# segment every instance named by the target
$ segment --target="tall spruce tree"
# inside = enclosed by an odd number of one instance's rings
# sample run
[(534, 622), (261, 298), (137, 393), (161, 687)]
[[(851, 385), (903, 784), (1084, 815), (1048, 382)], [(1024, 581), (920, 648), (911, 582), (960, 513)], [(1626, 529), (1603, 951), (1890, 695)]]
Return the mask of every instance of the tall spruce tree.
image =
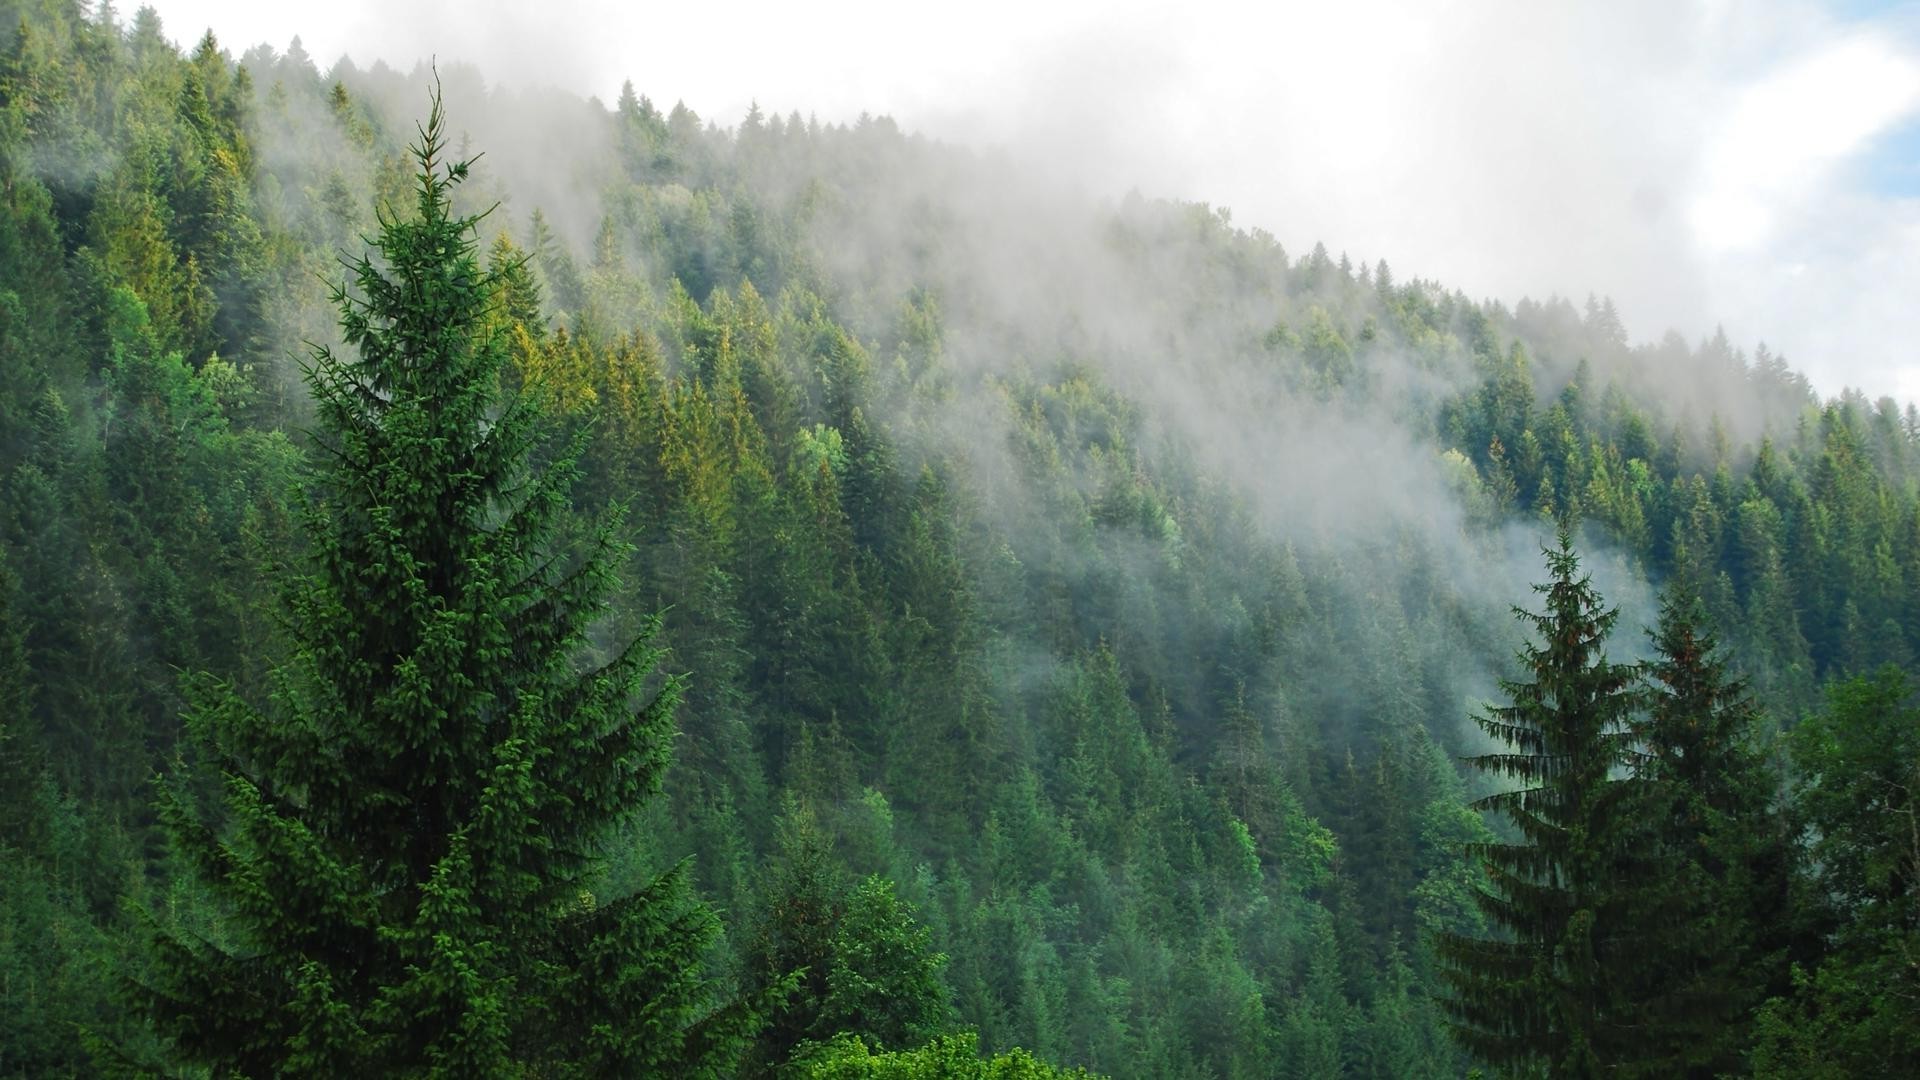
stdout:
[(674, 678), (647, 692), (657, 653), (646, 634), (605, 656), (590, 653), (587, 630), (606, 606), (619, 550), (607, 521), (590, 544), (559, 544), (579, 442), (552, 452), (536, 404), (499, 386), (505, 346), (488, 314), (503, 268), (483, 272), (476, 255), (476, 217), (455, 216), (450, 201), (470, 162), (444, 159), (446, 128), (437, 90), (415, 146), (417, 202), (411, 217), (382, 217), (375, 257), (356, 258), (335, 297), (354, 362), (319, 348), (306, 374), (317, 404), (319, 459), (304, 500), (312, 568), (290, 585), (287, 617), (293, 649), (263, 710), (208, 676), (192, 681), (189, 720), (199, 745), (224, 774), (224, 822), (212, 825), (182, 778), (163, 786), (162, 819), (218, 910), (209, 930), (155, 918), (153, 966), (141, 995), (179, 1057), (223, 1075), (713, 1075), (727, 1071), (752, 1017), (740, 1002), (718, 1008), (700, 961), (720, 929), (713, 913), (690, 896), (683, 864), (617, 896), (597, 876), (610, 827), (639, 810), (660, 787), (680, 685)]
[(1696, 596), (1678, 586), (1664, 596), (1658, 626), (1649, 632), (1654, 650), (1638, 733), (1631, 815), (1648, 874), (1640, 891), (1640, 925), (1646, 937), (1636, 974), (1640, 983), (1631, 1003), (1639, 1036), (1633, 1071), (1650, 1076), (1715, 1076), (1740, 1070), (1746, 1041), (1748, 1015), (1770, 989), (1782, 990), (1792, 929), (1790, 838), (1773, 806), (1779, 783), (1755, 737), (1760, 714), (1743, 681), (1729, 674)]
[(1628, 758), (1636, 668), (1608, 661), (1603, 646), (1617, 618), (1582, 572), (1565, 527), (1547, 554), (1551, 580), (1534, 588), (1547, 599), (1544, 612), (1514, 611), (1540, 638), (1519, 652), (1528, 679), (1500, 683), (1510, 702), (1475, 716), (1480, 728), (1508, 749), (1467, 759), (1475, 768), (1516, 786), (1479, 799), (1474, 807), (1502, 813), (1518, 835), (1515, 839), (1472, 845), (1470, 851), (1484, 862), (1489, 884), (1475, 899), (1502, 936), (1490, 940), (1443, 933), (1436, 942), (1443, 977), (1453, 993), (1445, 1003), (1456, 1038), (1476, 1057), (1510, 1072), (1596, 1077), (1630, 1054), (1617, 998), (1633, 963), (1629, 891), (1620, 887), (1624, 823), (1621, 783), (1610, 774)]

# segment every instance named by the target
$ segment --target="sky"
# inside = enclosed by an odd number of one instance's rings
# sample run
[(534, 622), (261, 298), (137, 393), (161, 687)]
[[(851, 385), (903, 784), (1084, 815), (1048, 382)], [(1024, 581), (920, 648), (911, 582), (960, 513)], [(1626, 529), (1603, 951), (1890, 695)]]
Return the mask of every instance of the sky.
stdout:
[(729, 127), (752, 105), (844, 122), (870, 112), (937, 139), (1007, 152), (1025, 167), (1103, 197), (1141, 194), (1209, 202), (1303, 254), (1315, 243), (1486, 298), (1613, 296), (1637, 341), (1675, 329), (1695, 340), (1722, 324), (1736, 344), (1768, 343), (1830, 395), (1844, 386), (1920, 401), (1920, 0), (1811, 3), (1794, 0), (1624, 0), (1580, 6), (1523, 0), (1264, 2), (1092, 0), (920, 4), (870, 0), (719, 4), (488, 0), (158, 0), (168, 34), (190, 45), (209, 26), (233, 55), (261, 42), (283, 49), (297, 34), (323, 70), (341, 56), (408, 69), (425, 57), (476, 63), (489, 79), (521, 87), (549, 85), (613, 101), (624, 78), (664, 107), (678, 101)]

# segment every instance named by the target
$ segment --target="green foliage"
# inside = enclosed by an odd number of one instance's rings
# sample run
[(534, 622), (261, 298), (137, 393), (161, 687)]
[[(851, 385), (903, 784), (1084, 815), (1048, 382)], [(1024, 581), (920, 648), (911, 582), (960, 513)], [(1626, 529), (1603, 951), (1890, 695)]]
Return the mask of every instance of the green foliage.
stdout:
[(1646, 668), (1650, 683), (1641, 733), (1632, 810), (1653, 865), (1640, 887), (1644, 955), (1636, 969), (1639, 1043), (1635, 1067), (1654, 1075), (1719, 1075), (1737, 1069), (1750, 1037), (1746, 1024), (1759, 1000), (1782, 985), (1795, 917), (1791, 895), (1792, 847), (1773, 805), (1779, 783), (1755, 739), (1760, 718), (1743, 683), (1731, 676), (1695, 597), (1676, 590), (1663, 599), (1659, 625), (1649, 632), (1656, 653)]
[(1913, 961), (1920, 944), (1920, 841), (1915, 825), (1920, 787), (1920, 714), (1908, 676), (1890, 667), (1830, 687), (1827, 707), (1792, 732), (1790, 747), (1799, 778), (1796, 788), (1799, 821), (1812, 837), (1809, 855), (1829, 934), (1826, 950), (1810, 970), (1796, 968), (1791, 994), (1772, 999), (1760, 1015), (1752, 1066), (1762, 1076), (1898, 1075), (1920, 1068), (1920, 1042), (1912, 1019), (1920, 984)]
[[(533, 163), (498, 145), (449, 193), (451, 221), (497, 201), (434, 294), (473, 312), (465, 389), (443, 419), (386, 393), (315, 399), (289, 355), (338, 331), (317, 279), (417, 200), (418, 164), (402, 145), (421, 76), (316, 66), (298, 45), (228, 57), (211, 36), (180, 53), (152, 14), (35, 0), (0, 6), (0, 840), (7, 883), (0, 1072), (97, 1074), (101, 1045), (143, 1058), (151, 1035), (107, 993), (119, 975), (165, 985), (126, 910), (146, 910), (193, 955), (279, 973), (216, 982), (238, 1019), (277, 1001), (313, 1021), (305, 1055), (356, 1042), (403, 1057), (402, 1006), (544, 1071), (535, 1031), (587, 1050), (618, 1042), (636, 950), (661, 959), (661, 1030), (677, 1031), (738, 980), (754, 995), (796, 981), (795, 1046), (862, 1031), (868, 1059), (962, 1024), (985, 1046), (1132, 1076), (1448, 1075), (1472, 1063), (1445, 1039), (1441, 940), (1500, 938), (1479, 850), (1510, 841), (1465, 805), (1498, 783), (1458, 772), (1462, 707), (1500, 666), (1513, 531), (1574, 518), (1621, 578), (1684, 582), (1725, 641), (1723, 692), (1639, 697), (1618, 817), (1636, 820), (1608, 893), (1645, 931), (1607, 1009), (1635, 1020), (1642, 1071), (1730, 1069), (1763, 993), (1754, 1063), (1778, 1074), (1900, 1050), (1903, 993), (1883, 901), (1828, 903), (1824, 864), (1782, 847), (1886, 840), (1831, 804), (1815, 819), (1772, 788), (1765, 729), (1816, 710), (1823, 682), (1920, 653), (1920, 421), (1851, 391), (1823, 404), (1778, 356), (1713, 339), (1630, 345), (1606, 301), (1490, 303), (1236, 228), (1224, 210), (1132, 198), (1096, 214), (1005, 215), (1022, 194), (982, 201), (979, 164), (873, 117), (848, 125), (752, 110), (734, 129), (625, 91), (613, 110), (566, 102), (526, 126), (567, 136)], [(656, 736), (676, 691), (678, 736), (617, 777), (554, 828), (518, 829), (579, 757), (536, 737), (597, 714), (562, 706), (657, 650), (661, 672), (627, 701)], [(1356, 432), (1437, 521), (1355, 516), (1334, 464)], [(252, 873), (195, 874), (153, 822), (148, 776), (164, 768), (202, 850), (232, 851)], [(347, 696), (317, 693), (323, 668), (394, 720), (313, 751)], [(578, 979), (548, 965), (566, 928), (596, 925), (606, 968)], [(789, 875), (788, 804), (813, 814), (823, 868), (813, 885)], [(477, 601), (530, 599), (536, 566), (559, 591), (498, 634)], [(293, 932), (261, 936), (287, 914), (337, 938), (306, 967)], [(812, 894), (829, 918), (764, 935), (782, 903)], [(383, 465), (371, 483), (328, 486), (334, 451)], [(442, 739), (438, 708), (493, 717), (492, 734)], [(327, 464), (300, 515), (288, 505), (302, 451)], [(492, 471), (457, 461), (475, 418), (494, 435)], [(602, 1036), (566, 1027), (578, 1001), (619, 1013)], [(458, 75), (472, 111), (528, 107)], [(309, 586), (358, 561), (381, 569), (329, 594)], [(1867, 749), (1798, 791), (1817, 806)], [(270, 584), (304, 569), (291, 619)], [(414, 996), (363, 1008), (378, 981)], [(1036, 240), (1055, 261), (1022, 274)], [(365, 984), (328, 974), (351, 958)], [(378, 783), (346, 785), (349, 760)]]
[(679, 682), (642, 695), (656, 656), (644, 637), (595, 662), (580, 663), (591, 620), (605, 609), (615, 545), (605, 530), (578, 555), (552, 546), (574, 468), (570, 451), (539, 469), (540, 419), (525, 400), (499, 398), (503, 343), (484, 323), (495, 282), (476, 265), (473, 219), (453, 216), (450, 195), (470, 165), (448, 160), (438, 97), (415, 148), (419, 187), (412, 217), (383, 219), (377, 264), (363, 256), (335, 296), (354, 363), (317, 350), (309, 376), (322, 424), (324, 461), (313, 478), (304, 512), (314, 569), (294, 582), (287, 607), (295, 654), (277, 674), (273, 706), (260, 712), (216, 679), (195, 680), (189, 724), (221, 770), (226, 823), (204, 824), (186, 775), (177, 775), (160, 803), (168, 833), (217, 903), (214, 935), (154, 915), (154, 966), (142, 992), (155, 1023), (183, 1059), (238, 1072), (389, 1070), (474, 1076), (525, 1070), (720, 1073), (749, 1019), (738, 1007), (716, 1013), (698, 966), (720, 927), (686, 892), (682, 867), (623, 894), (595, 895), (595, 860), (611, 828), (658, 791)]
[(1023, 1050), (1015, 1049), (984, 1059), (978, 1057), (977, 1040), (969, 1034), (957, 1034), (939, 1038), (920, 1050), (877, 1053), (856, 1036), (844, 1036), (829, 1044), (820, 1054), (805, 1061), (798, 1075), (813, 1080), (1022, 1080), (1090, 1078), (1094, 1075), (1081, 1069), (1064, 1070), (1041, 1063)]
[[(149, 1040), (122, 1007), (116, 975), (123, 961), (114, 925), (102, 916), (114, 910), (114, 900), (132, 878), (138, 860), (123, 835), (56, 794), (51, 779), (41, 776), (10, 792), (32, 816), (30, 829), (11, 833), (0, 845), (0, 1076), (85, 1076), (99, 1067), (82, 1044), (83, 1029), (141, 1046)], [(0, 752), (17, 749), (0, 743)]]
[(832, 942), (833, 964), (827, 975), (827, 994), (820, 1013), (826, 1031), (862, 1033), (881, 1046), (911, 1047), (950, 1026), (950, 1009), (939, 973), (947, 957), (932, 950), (929, 930), (915, 923), (912, 910), (895, 897), (893, 884), (877, 875), (862, 879), (846, 902)]
[(907, 1050), (949, 1029), (952, 1014), (941, 972), (947, 958), (932, 949), (930, 931), (916, 922), (911, 906), (896, 898), (894, 883), (874, 875), (852, 884), (811, 809), (790, 804), (781, 820), (758, 929), (748, 949), (748, 962), (759, 986), (778, 987), (797, 975), (797, 988), (775, 1007), (755, 1043), (752, 1060), (758, 1070), (784, 1069), (808, 1046), (845, 1032), (872, 1041), (876, 1046)]
[(1509, 702), (1475, 718), (1481, 728), (1506, 749), (1468, 759), (1478, 769), (1519, 784), (1476, 801), (1476, 808), (1499, 811), (1518, 832), (1516, 841), (1481, 843), (1473, 849), (1486, 863), (1490, 887), (1475, 896), (1484, 915), (1510, 937), (1491, 939), (1449, 934), (1438, 939), (1443, 974), (1453, 992), (1446, 1004), (1459, 1038), (1477, 1057), (1506, 1069), (1545, 1069), (1557, 1075), (1597, 1076), (1635, 1053), (1618, 996), (1626, 974), (1640, 961), (1623, 863), (1628, 857), (1620, 785), (1612, 773), (1627, 761), (1634, 669), (1607, 659), (1604, 644), (1617, 618), (1582, 574), (1567, 530), (1561, 530), (1558, 548), (1547, 551), (1550, 581), (1535, 588), (1547, 599), (1544, 612), (1515, 611), (1538, 635), (1519, 654), (1529, 679), (1502, 681)]

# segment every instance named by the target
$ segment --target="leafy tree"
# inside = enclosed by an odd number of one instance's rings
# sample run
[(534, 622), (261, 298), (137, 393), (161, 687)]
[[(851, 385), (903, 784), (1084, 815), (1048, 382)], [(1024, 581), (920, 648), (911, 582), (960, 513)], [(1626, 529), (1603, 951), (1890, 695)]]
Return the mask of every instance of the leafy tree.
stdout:
[(542, 212), (536, 208), (530, 216), (528, 248), (531, 264), (539, 270), (545, 290), (559, 309), (576, 314), (585, 303), (585, 283), (574, 258), (553, 232)]
[(1304, 891), (1322, 883), (1337, 848), (1332, 834), (1307, 814), (1282, 774), (1260, 719), (1247, 707), (1243, 690), (1238, 689), (1225, 710), (1209, 779), (1233, 816), (1251, 835), (1263, 872), (1274, 876), (1283, 890)]
[(804, 1063), (799, 1075), (809, 1080), (1078, 1080), (1092, 1080), (1093, 1074), (1080, 1069), (1062, 1069), (1042, 1063), (1023, 1050), (1013, 1049), (984, 1060), (978, 1057), (977, 1038), (969, 1032), (942, 1037), (919, 1050), (877, 1053), (856, 1036), (841, 1037)]
[(800, 973), (799, 986), (773, 1012), (757, 1036), (750, 1060), (759, 1071), (770, 1071), (787, 1062), (802, 1043), (831, 1033), (820, 1029), (820, 1009), (829, 992), (827, 981), (833, 967), (833, 943), (844, 887), (841, 870), (810, 806), (790, 804), (780, 820), (775, 850), (763, 890), (759, 926), (748, 949), (749, 976), (770, 987), (791, 973)]
[(1618, 617), (1583, 575), (1567, 529), (1562, 528), (1557, 548), (1546, 551), (1550, 580), (1534, 588), (1547, 599), (1544, 612), (1515, 611), (1540, 637), (1518, 654), (1529, 678), (1500, 684), (1509, 701), (1474, 717), (1480, 728), (1508, 749), (1467, 759), (1479, 771), (1520, 784), (1477, 800), (1476, 808), (1500, 811), (1518, 833), (1517, 839), (1474, 845), (1471, 850), (1485, 862), (1490, 887), (1478, 891), (1477, 902), (1490, 921), (1508, 936), (1489, 939), (1442, 933), (1437, 942), (1442, 975), (1452, 994), (1445, 1003), (1461, 1045), (1486, 1062), (1515, 1072), (1542, 1068), (1564, 1076), (1598, 1076), (1629, 1052), (1617, 1002), (1623, 971), (1637, 962), (1625, 889), (1619, 884), (1623, 829), (1619, 784), (1610, 774), (1626, 762), (1635, 668), (1607, 660), (1604, 643)]
[(523, 1073), (721, 1074), (752, 1019), (740, 1003), (717, 1010), (699, 965), (719, 932), (716, 916), (687, 896), (684, 864), (621, 894), (595, 875), (609, 828), (646, 804), (666, 765), (678, 679), (644, 693), (655, 656), (643, 635), (604, 659), (586, 659), (587, 628), (606, 605), (616, 547), (605, 529), (585, 551), (555, 544), (575, 450), (539, 469), (540, 418), (526, 399), (500, 397), (503, 342), (487, 328), (488, 300), (500, 284), (478, 267), (474, 218), (452, 216), (450, 197), (469, 165), (447, 161), (439, 93), (412, 152), (418, 168), (414, 215), (382, 218), (378, 262), (362, 256), (335, 297), (355, 363), (320, 348), (307, 376), (319, 409), (322, 455), (305, 510), (313, 570), (292, 582), (287, 612), (294, 648), (268, 710), (259, 711), (212, 677), (192, 681), (194, 740), (222, 771), (226, 823), (207, 824), (182, 771), (162, 790), (161, 815), (181, 854), (218, 905), (206, 928), (154, 918), (151, 975), (140, 996), (180, 1058), (225, 1073), (496, 1075)]
[(827, 994), (821, 1018), (826, 1030), (862, 1032), (879, 1046), (914, 1047), (951, 1026), (948, 993), (940, 975), (947, 958), (932, 948), (930, 931), (916, 922), (912, 908), (896, 897), (893, 883), (876, 875), (860, 881), (846, 901), (832, 943), (835, 964), (827, 976)]
[(1361, 1075), (1388, 1078), (1442, 1075), (1454, 1065), (1442, 1029), (1431, 1014), (1438, 1012), (1433, 1002), (1420, 993), (1414, 972), (1397, 940), (1390, 943), (1388, 959), (1361, 1038), (1355, 1072)]

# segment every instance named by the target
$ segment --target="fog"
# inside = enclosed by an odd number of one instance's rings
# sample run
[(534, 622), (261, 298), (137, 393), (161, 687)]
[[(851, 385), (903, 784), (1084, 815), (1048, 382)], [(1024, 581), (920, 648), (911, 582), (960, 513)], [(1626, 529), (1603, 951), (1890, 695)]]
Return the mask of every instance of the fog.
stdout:
[[(105, 1016), (120, 951), (125, 912), (148, 907), (179, 990), (249, 948), (264, 1017), (276, 986), (332, 983), (248, 889), (267, 879), (302, 912), (301, 872), (320, 866), (328, 897), (434, 852), (473, 910), (381, 909), (398, 926), (537, 938), (520, 872), (564, 847), (533, 905), (683, 989), (669, 1015), (722, 1020), (795, 989), (739, 1067), (823, 1067), (955, 1055), (1012, 1048), (1115, 1075), (1457, 1074), (1494, 1036), (1447, 1045), (1448, 1020), (1495, 1015), (1517, 987), (1477, 939), (1514, 928), (1513, 881), (1568, 877), (1525, 842), (1561, 826), (1647, 853), (1625, 886), (1573, 881), (1607, 910), (1675, 912), (1796, 956), (1728, 920), (1841, 925), (1797, 905), (1779, 813), (1834, 801), (1774, 772), (1875, 710), (1893, 687), (1836, 680), (1920, 652), (1920, 410), (1877, 395), (1915, 396), (1920, 172), (1906, 165), (1920, 77), (1907, 9), (1625, 4), (1582, 14), (1522, 3), (1144, 6), (698, 8), (342, 0), (327, 7), (67, 0), (21, 18), (0, 137), (16, 282), (0, 281), (1, 505), (0, 696), (27, 723), (3, 766), (28, 778), (24, 866), (28, 921), (81, 934), (25, 954), (33, 1053)], [(530, 783), (367, 825), (413, 758), (464, 767), (544, 767)], [(85, 1048), (218, 1055), (224, 1043), (165, 989)], [(155, 763), (172, 773), (160, 817), (188, 856), (223, 838), (208, 782), (228, 773), (229, 889), (148, 858)], [(1678, 972), (1683, 995), (1787, 980), (1705, 954), (1617, 982), (1637, 993)], [(342, 1061), (395, 1042), (375, 1002), (339, 1000)], [(1832, 1012), (1820, 996), (1763, 1009), (1752, 1061), (1785, 1060), (1777, 1020)], [(1683, 773), (1724, 794), (1701, 841), (1671, 798)], [(1646, 627), (1691, 589), (1704, 637), (1650, 644)], [(1587, 813), (1602, 760), (1641, 780)], [(1643, 863), (1701, 895), (1688, 907), (1644, 888)], [(479, 1050), (546, 1054), (537, 1022)], [(301, 775), (298, 752), (383, 769)], [(1751, 862), (1714, 890), (1698, 852)], [(1474, 798), (1533, 784), (1515, 814)], [(1595, 589), (1566, 588), (1565, 541)], [(1493, 1027), (1552, 1042), (1535, 1017)], [(1712, 945), (1687, 927), (1655, 944)]]
[(407, 70), (421, 57), (473, 61), (492, 78), (523, 88), (550, 85), (610, 102), (624, 78), (665, 107), (678, 100), (728, 125), (752, 104), (848, 123), (863, 113), (892, 116), (907, 130), (1016, 155), (1027, 169), (1112, 196), (1127, 191), (1220, 204), (1301, 252), (1316, 242), (1490, 298), (1612, 295), (1638, 340), (1675, 328), (1696, 340), (1723, 323), (1735, 341), (1770, 343), (1830, 394), (1845, 386), (1920, 398), (1920, 304), (1920, 178), (1910, 166), (1920, 134), (1920, 8), (1910, 4), (1630, 2), (1580, 10), (1495, 0), (1440, 6), (1384, 3), (1160, 6), (1144, 4), (972, 5), (943, 14), (876, 2), (730, 8), (724, 19), (699, 6), (648, 7), (569, 0), (549, 4), (420, 2), (257, 5), (223, 0), (170, 0), (157, 6), (171, 33), (185, 41), (212, 25), (235, 52), (262, 41), (283, 49), (297, 33), (324, 69), (342, 54)]
[[(985, 514), (1021, 550), (1049, 527), (1017, 483), (1005, 386), (1082, 363), (1140, 407), (1139, 442), (1153, 460), (1227, 485), (1267, 537), (1307, 559), (1367, 657), (1389, 657), (1395, 629), (1368, 623), (1377, 595), (1437, 596), (1428, 673), (1460, 722), (1511, 667), (1512, 606), (1533, 604), (1547, 526), (1522, 520), (1490, 528), (1475, 469), (1433, 427), (1441, 403), (1484, 377), (1458, 339), (1405, 348), (1352, 337), (1351, 373), (1329, 391), (1273, 347), (1331, 318), (1351, 337), (1365, 317), (1358, 268), (1385, 258), (1399, 281), (1422, 278), (1432, 299), (1615, 295), (1635, 342), (1677, 325), (1670, 349), (1593, 356), (1602, 380), (1620, 376), (1700, 448), (1715, 418), (1743, 444), (1796, 417), (1797, 403), (1764, 402), (1739, 378), (1732, 352), (1689, 351), (1723, 317), (1735, 342), (1765, 338), (1820, 378), (1864, 382), (1873, 393), (1901, 389), (1904, 370), (1886, 359), (1912, 314), (1895, 288), (1911, 250), (1875, 255), (1883, 292), (1851, 287), (1860, 253), (1826, 223), (1845, 213), (1863, 245), (1887, 245), (1892, 194), (1831, 198), (1837, 163), (1901, 122), (1908, 60), (1891, 39), (1784, 8), (1775, 31), (1729, 26), (1704, 8), (1670, 29), (1650, 7), (1600, 21), (1484, 5), (1441, 19), (1384, 10), (1284, 13), (1256, 25), (1127, 9), (1089, 25), (1069, 13), (1027, 22), (987, 11), (966, 24), (912, 26), (881, 9), (815, 25), (790, 14), (692, 28), (581, 7), (576, 18), (455, 16), (431, 3), (382, 12), (288, 10), (283, 33), (263, 24), (269, 13), (205, 10), (227, 49), (260, 72), (263, 102), (274, 79), (312, 82), (282, 128), (266, 125), (264, 164), (291, 193), (354, 156), (328, 141), (317, 81), (338, 79), (386, 132), (406, 132), (424, 109), (434, 55), (458, 145), (482, 152), (474, 193), (501, 206), (485, 227), (526, 238), (536, 209), (584, 266), (603, 224), (660, 297), (670, 270), (645, 240), (694, 196), (676, 180), (625, 191), (612, 108), (624, 74), (664, 112), (684, 97), (755, 204), (807, 231), (801, 245), (831, 285), (834, 317), (877, 349), (912, 294), (937, 298), (956, 399), (915, 433), (967, 462)], [(1638, 653), (1658, 582), (1590, 536), (1583, 552), (1606, 596), (1625, 610), (1615, 652)], [(1759, 74), (1762, 104), (1790, 90), (1799, 106), (1859, 74), (1870, 104), (1847, 124), (1754, 120), (1751, 94), (1729, 73), (1742, 64)], [(1740, 277), (1735, 293), (1715, 268), (1799, 256), (1793, 236), (1822, 231), (1821, 259), (1798, 273), (1818, 285), (1783, 299)], [(1539, 349), (1540, 392), (1557, 393), (1579, 357), (1552, 344), (1574, 306), (1512, 308)], [(754, 105), (808, 125), (806, 138), (752, 145), (728, 134)], [(1355, 705), (1337, 675), (1303, 709), (1334, 721)], [(275, 63), (297, 30), (314, 67)], [(170, 33), (192, 40), (194, 15), (163, 7)], [(1775, 54), (1790, 24), (1812, 59)], [(327, 312), (317, 291), (305, 333), (323, 332)], [(1864, 366), (1858, 380), (1808, 354)], [(1142, 577), (1159, 553), (1141, 544)]]

